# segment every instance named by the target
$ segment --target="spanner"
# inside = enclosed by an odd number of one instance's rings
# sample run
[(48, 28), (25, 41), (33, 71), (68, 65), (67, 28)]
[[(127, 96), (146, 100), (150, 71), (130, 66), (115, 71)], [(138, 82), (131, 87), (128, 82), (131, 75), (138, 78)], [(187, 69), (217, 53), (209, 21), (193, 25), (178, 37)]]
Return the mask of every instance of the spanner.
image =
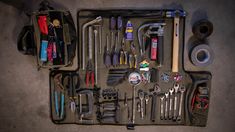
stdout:
[(102, 21), (102, 17), (100, 16), (98, 17), (93, 20), (86, 23), (82, 26), (82, 63), (81, 64), (82, 70), (85, 70), (85, 64), (86, 66), (85, 61), (85, 54), (86, 56), (85, 51), (85, 44), (86, 46), (85, 41), (86, 28), (91, 25), (99, 22)]
[(174, 113), (173, 117), (174, 115), (173, 119), (176, 120), (177, 116), (177, 102), (178, 102), (177, 98), (178, 100), (177, 95), (179, 87), (179, 84), (177, 83), (175, 84), (174, 85), (175, 94), (174, 97)]
[(170, 88), (169, 93), (170, 93), (170, 97), (168, 98), (170, 98), (169, 111), (169, 119), (173, 118), (172, 117), (172, 113), (173, 115), (172, 110), (173, 100), (173, 96), (174, 88)]
[(161, 96), (160, 99), (160, 119), (163, 120), (164, 116), (164, 100), (165, 96)]
[(138, 94), (140, 101), (140, 116), (142, 120), (144, 117), (144, 107), (143, 103), (144, 99), (144, 93), (141, 89), (141, 92), (140, 90)]
[(169, 96), (169, 92), (166, 92), (165, 95), (165, 120), (169, 119), (168, 118), (168, 102)]
[(179, 122), (181, 119), (182, 111), (183, 103), (184, 91), (185, 93), (186, 89), (183, 85), (183, 87), (181, 87), (179, 91), (180, 91), (181, 95), (180, 96), (180, 100), (179, 111), (177, 119)]

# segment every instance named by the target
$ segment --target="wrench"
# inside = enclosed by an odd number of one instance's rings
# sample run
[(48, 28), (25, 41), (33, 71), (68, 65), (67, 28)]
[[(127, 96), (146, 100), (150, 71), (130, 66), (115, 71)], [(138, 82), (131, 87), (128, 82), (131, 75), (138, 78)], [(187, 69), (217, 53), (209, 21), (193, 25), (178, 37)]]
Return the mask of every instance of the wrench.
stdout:
[(169, 96), (169, 92), (166, 92), (165, 95), (165, 120), (168, 119), (168, 102)]
[(177, 95), (179, 87), (179, 84), (177, 83), (175, 84), (174, 85), (175, 94), (174, 97), (174, 113), (173, 117), (174, 115), (173, 119), (176, 120), (177, 116), (177, 102), (178, 102), (177, 98), (178, 100)]
[(163, 120), (164, 116), (164, 106), (163, 101), (164, 103), (164, 97), (166, 96), (162, 96), (161, 98), (160, 96), (160, 119)]
[(144, 97), (144, 92), (143, 91), (139, 91), (139, 94), (138, 94), (140, 101), (140, 116), (142, 120), (144, 117), (144, 107), (143, 103)]
[(147, 114), (147, 105), (149, 101), (149, 96), (146, 92), (144, 99), (145, 99), (145, 117)]
[(85, 40), (86, 28), (89, 26), (99, 22), (102, 21), (102, 17), (100, 16), (98, 17), (93, 20), (86, 23), (82, 26), (82, 63), (81, 64), (82, 70), (85, 70), (85, 64), (86, 66), (85, 61)]
[(173, 96), (174, 88), (170, 88), (169, 92), (170, 94), (170, 98), (169, 96), (170, 100), (169, 113), (169, 119), (173, 118), (172, 117), (172, 108), (173, 100)]
[(186, 88), (185, 87), (181, 87), (179, 91), (180, 91), (181, 94), (180, 99), (179, 111), (177, 120), (180, 121), (181, 119), (182, 111), (183, 101), (184, 93), (186, 90)]
[(161, 90), (158, 84), (157, 83), (154, 87), (154, 91), (152, 91), (152, 96), (153, 94), (152, 99), (151, 113), (151, 117), (150, 117), (152, 122), (156, 122), (155, 121), (156, 107), (157, 95)]

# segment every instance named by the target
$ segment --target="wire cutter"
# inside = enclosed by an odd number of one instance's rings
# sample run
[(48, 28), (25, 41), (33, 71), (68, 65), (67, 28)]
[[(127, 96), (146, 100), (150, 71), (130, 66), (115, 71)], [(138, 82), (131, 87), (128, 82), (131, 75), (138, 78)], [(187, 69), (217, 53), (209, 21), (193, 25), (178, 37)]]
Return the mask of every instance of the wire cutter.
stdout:
[(137, 68), (138, 62), (137, 58), (136, 49), (135, 45), (134, 45), (132, 41), (131, 46), (131, 52), (129, 54), (129, 68)]
[(120, 65), (127, 65), (127, 58), (128, 60), (127, 51), (125, 49), (125, 38), (123, 38), (122, 41), (120, 52), (120, 59), (119, 57), (120, 61), (119, 59)]
[(90, 61), (88, 61), (87, 69), (86, 74), (85, 83), (86, 81), (86, 86), (89, 87), (90, 82), (91, 84), (91, 86), (94, 87), (95, 79), (95, 77), (93, 67)]

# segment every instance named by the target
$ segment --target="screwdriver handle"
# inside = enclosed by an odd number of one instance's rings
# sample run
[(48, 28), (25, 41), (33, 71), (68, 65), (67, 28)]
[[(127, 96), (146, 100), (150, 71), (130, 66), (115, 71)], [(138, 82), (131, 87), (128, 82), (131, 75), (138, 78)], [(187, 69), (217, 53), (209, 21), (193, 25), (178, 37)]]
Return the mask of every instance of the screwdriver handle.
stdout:
[(114, 31), (116, 28), (116, 22), (115, 17), (111, 17), (110, 22), (110, 30)]
[(117, 21), (117, 26), (118, 30), (121, 30), (123, 25), (122, 18), (121, 16), (118, 16)]

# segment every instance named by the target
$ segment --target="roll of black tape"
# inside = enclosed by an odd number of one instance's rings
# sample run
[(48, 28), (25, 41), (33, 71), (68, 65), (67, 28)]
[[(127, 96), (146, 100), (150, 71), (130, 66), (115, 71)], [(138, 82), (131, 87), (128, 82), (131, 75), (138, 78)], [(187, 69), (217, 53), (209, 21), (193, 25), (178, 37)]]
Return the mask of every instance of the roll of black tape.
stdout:
[(200, 39), (204, 39), (208, 37), (212, 34), (213, 30), (213, 24), (209, 21), (205, 19), (201, 20), (200, 20), (193, 25), (192, 31), (197, 38)]
[(196, 66), (199, 66), (204, 67), (209, 65), (213, 62), (214, 56), (212, 49), (207, 45), (205, 44), (201, 44), (193, 48), (192, 52), (191, 53), (191, 59), (192, 63)]

